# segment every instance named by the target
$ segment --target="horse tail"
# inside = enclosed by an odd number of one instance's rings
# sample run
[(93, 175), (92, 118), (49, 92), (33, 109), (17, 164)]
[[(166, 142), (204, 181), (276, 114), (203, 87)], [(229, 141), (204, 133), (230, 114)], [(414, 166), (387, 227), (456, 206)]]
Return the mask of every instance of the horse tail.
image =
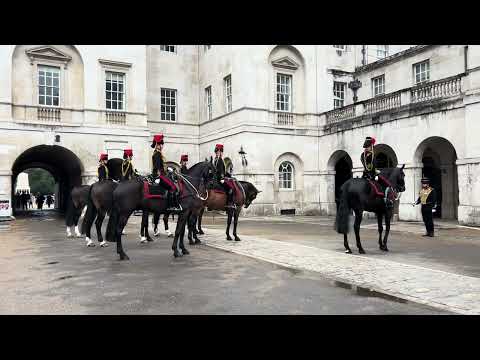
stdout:
[(109, 219), (106, 230), (106, 237), (107, 241), (112, 242), (116, 242), (115, 231), (116, 233), (116, 227), (119, 220), (119, 211), (117, 207), (113, 206), (111, 210), (110, 209)]
[(67, 207), (65, 219), (66, 221), (66, 226), (69, 227), (73, 225), (74, 225), (74, 218), (75, 208), (73, 202), (72, 193), (71, 191), (67, 199)]
[(349, 222), (351, 211), (348, 202), (348, 182), (342, 185), (341, 190), (341, 194), (339, 200), (339, 204), (337, 209), (336, 218), (336, 231), (341, 234), (349, 234)]
[(96, 216), (97, 212), (96, 208), (94, 204), (91, 195), (91, 193), (93, 186), (92, 184), (89, 189), (88, 199), (87, 204), (87, 210), (84, 217), (82, 224), (81, 231), (82, 234), (85, 234), (87, 226), (91, 226)]

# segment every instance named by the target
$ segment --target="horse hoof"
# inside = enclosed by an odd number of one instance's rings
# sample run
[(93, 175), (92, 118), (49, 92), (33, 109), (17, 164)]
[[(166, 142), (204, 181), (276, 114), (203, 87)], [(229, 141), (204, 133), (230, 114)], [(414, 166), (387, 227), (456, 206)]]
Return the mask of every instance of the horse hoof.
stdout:
[(242, 240), (238, 237), (235, 237), (235, 241), (240, 241)]
[(86, 242), (86, 246), (89, 247), (95, 247), (95, 245), (91, 239), (87, 238)]
[(191, 253), (186, 249), (182, 249), (182, 253), (185, 255), (189, 255)]
[(178, 250), (175, 250), (174, 252), (174, 256), (175, 258), (183, 256)]
[(229, 241), (233, 240), (229, 235), (227, 238), (228, 242)]
[(142, 244), (147, 242), (147, 238), (145, 237), (141, 237), (140, 242)]
[(108, 243), (105, 241), (101, 242), (99, 245), (102, 247), (108, 247)]
[(389, 251), (387, 247), (386, 246), (379, 248), (383, 251), (388, 252)]
[(348, 254), (352, 254), (352, 252), (349, 248), (349, 250), (345, 250), (345, 253)]
[(147, 237), (147, 241), (150, 242), (154, 242), (154, 238), (153, 240), (150, 236), (148, 239)]
[(189, 245), (193, 245), (196, 243), (194, 241), (190, 240), (189, 241)]
[(203, 243), (199, 240), (196, 240), (194, 244), (196, 245), (200, 245)]
[(173, 237), (173, 235), (174, 234), (170, 233), (166, 236), (170, 238), (171, 237)]
[(121, 261), (126, 260), (130, 260), (128, 256), (125, 254), (124, 255), (120, 255), (120, 259)]
[(204, 233), (201, 229), (199, 232), (198, 230), (198, 235), (204, 235)]
[(363, 249), (359, 249), (359, 253), (361, 254), (365, 254), (365, 251)]
[(71, 238), (74, 236), (71, 234), (67, 234), (67, 238)]
[(158, 232), (154, 232), (154, 236), (157, 237), (161, 234)]

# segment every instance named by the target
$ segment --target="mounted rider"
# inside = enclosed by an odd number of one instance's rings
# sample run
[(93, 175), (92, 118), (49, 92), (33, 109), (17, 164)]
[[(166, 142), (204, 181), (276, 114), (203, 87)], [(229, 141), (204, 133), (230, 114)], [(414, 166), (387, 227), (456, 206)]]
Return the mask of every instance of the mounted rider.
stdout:
[(162, 187), (168, 191), (167, 202), (168, 200), (168, 206), (167, 211), (172, 212), (181, 212), (182, 210), (181, 206), (178, 201), (178, 192), (175, 183), (166, 175), (173, 172), (173, 170), (169, 168), (167, 170), (166, 161), (162, 153), (164, 142), (164, 134), (158, 134), (154, 136), (151, 146), (154, 150), (152, 157), (152, 175), (155, 180), (154, 182)]
[(104, 153), (101, 153), (100, 156), (99, 161), (99, 165), (97, 170), (98, 176), (99, 181), (107, 180), (111, 179), (109, 177), (109, 173), (107, 165), (108, 158), (108, 154)]
[[(375, 189), (377, 196), (382, 196), (387, 207), (393, 207), (393, 200), (389, 197), (388, 193), (393, 190), (392, 186), (386, 178), (380, 175), (380, 171), (375, 167), (375, 152), (374, 148), (376, 141), (374, 137), (367, 136), (363, 145), (364, 150), (361, 156), (361, 161), (364, 168), (363, 175), (362, 177), (368, 180)], [(385, 189), (384, 193), (381, 193), (380, 190), (376, 184), (383, 185)]]
[(181, 169), (180, 171), (183, 175), (188, 169), (187, 165), (188, 161), (188, 155), (186, 154), (182, 154), (181, 157), (180, 163)]
[(132, 149), (124, 149), (123, 160), (121, 169), (122, 171), (122, 181), (128, 180), (132, 180), (135, 173), (136, 175), (137, 173), (136, 169), (133, 168), (132, 157), (133, 159), (133, 153)]
[(226, 167), (224, 161), (222, 157), (223, 153), (223, 144), (216, 144), (214, 152), (215, 152), (215, 158), (213, 164), (216, 170), (217, 181), (221, 184), (225, 191), (227, 195), (227, 203), (225, 208), (230, 208), (235, 209), (236, 207), (233, 200), (233, 194), (234, 189), (233, 186), (233, 182), (230, 175), (226, 173)]

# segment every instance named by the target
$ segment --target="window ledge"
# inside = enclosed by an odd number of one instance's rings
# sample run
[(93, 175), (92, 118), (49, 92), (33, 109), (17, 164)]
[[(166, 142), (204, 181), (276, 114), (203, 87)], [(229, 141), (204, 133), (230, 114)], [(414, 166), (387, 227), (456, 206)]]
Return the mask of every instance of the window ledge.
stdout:
[(132, 67), (132, 63), (123, 62), (110, 60), (102, 59), (98, 59), (99, 63), (105, 66), (119, 67), (122, 68), (128, 68)]

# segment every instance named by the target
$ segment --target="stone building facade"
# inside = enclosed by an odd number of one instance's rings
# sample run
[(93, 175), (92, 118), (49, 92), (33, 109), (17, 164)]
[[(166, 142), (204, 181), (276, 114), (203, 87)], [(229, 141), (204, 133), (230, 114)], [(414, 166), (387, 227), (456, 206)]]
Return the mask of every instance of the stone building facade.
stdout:
[(111, 157), (119, 157), (126, 146), (133, 148), (135, 165), (140, 172), (149, 171), (151, 150), (149, 146), (153, 134), (161, 132), (166, 136), (165, 156), (176, 166), (182, 153), (188, 153), (192, 164), (211, 156), (216, 143), (224, 143), (226, 157), (236, 177), (250, 181), (263, 191), (247, 212), (253, 214), (276, 214), (294, 211), (298, 214), (335, 214), (336, 191), (347, 178), (361, 175), (360, 153), (365, 136), (375, 136), (378, 143), (378, 167), (406, 164), (407, 188), (395, 209), (400, 219), (420, 220), (419, 209), (409, 205), (418, 193), (421, 174), (429, 175), (441, 192), (441, 216), (467, 224), (480, 224), (480, 143), (475, 134), (480, 126), (476, 120), (480, 82), (480, 46), (470, 45), (305, 45), (293, 46), (259, 45), (243, 46), (211, 45), (66, 46), (2, 45), (0, 51), (0, 200), (10, 199), (16, 176), (29, 167), (38, 166), (48, 169), (59, 182), (59, 204), (63, 204), (70, 186), (82, 183), (91, 183), (95, 180), (98, 154), (106, 150)]

